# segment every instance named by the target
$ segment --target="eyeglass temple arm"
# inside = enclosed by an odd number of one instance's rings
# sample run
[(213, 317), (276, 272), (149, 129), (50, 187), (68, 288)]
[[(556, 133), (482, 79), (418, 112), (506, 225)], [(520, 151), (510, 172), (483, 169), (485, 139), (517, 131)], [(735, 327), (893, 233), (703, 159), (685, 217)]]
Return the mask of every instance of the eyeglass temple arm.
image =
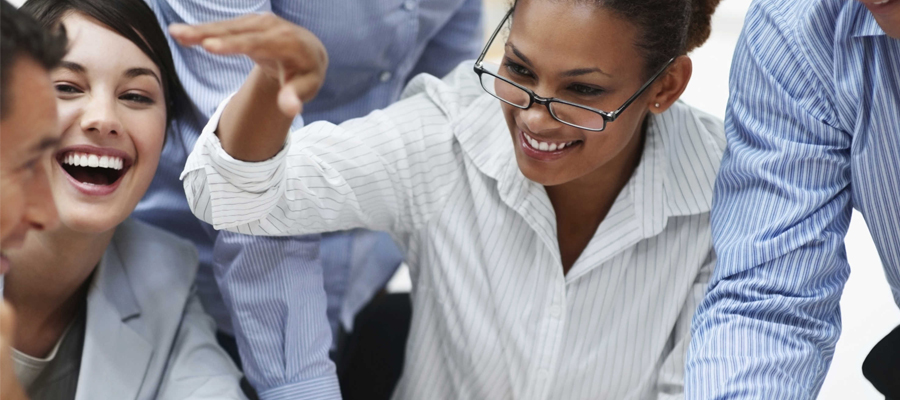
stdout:
[(476, 62), (475, 66), (480, 67), (488, 51), (490, 46), (514, 10), (512, 7), (505, 15), (500, 23), (494, 31), (488, 40), (479, 57)]
[(619, 115), (622, 112), (632, 103), (639, 97), (643, 94), (644, 91), (656, 81), (667, 69), (670, 65), (674, 62), (675, 58), (672, 58), (652, 77), (633, 95), (618, 109), (615, 111), (607, 114), (610, 119), (610, 122), (614, 121)]

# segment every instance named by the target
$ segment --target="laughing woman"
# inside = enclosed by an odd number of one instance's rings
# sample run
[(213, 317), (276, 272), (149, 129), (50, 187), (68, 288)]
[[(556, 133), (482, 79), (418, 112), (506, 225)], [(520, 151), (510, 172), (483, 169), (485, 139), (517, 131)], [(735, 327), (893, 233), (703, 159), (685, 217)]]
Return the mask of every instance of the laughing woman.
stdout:
[[(393, 397), (399, 399), (651, 399), (681, 396), (684, 359), (691, 319), (715, 262), (708, 226), (712, 187), (724, 146), (722, 122), (677, 101), (691, 78), (692, 64), (686, 53), (706, 40), (716, 0), (518, 0), (492, 37), (503, 51), (501, 66), (492, 66), (481, 60), (465, 63), (444, 79), (420, 75), (408, 85), (403, 100), (384, 110), (339, 125), (316, 123), (287, 135), (292, 116), (317, 89), (327, 58), (319, 43), (308, 32), (269, 15), (169, 30), (184, 45), (200, 45), (212, 53), (245, 53), (255, 60), (258, 66), (234, 97), (222, 104), (197, 143), (184, 172), (185, 187), (194, 213), (219, 228), (260, 235), (286, 235), (359, 228), (389, 231), (406, 251), (413, 282), (413, 317), (402, 378)], [(497, 37), (509, 21), (508, 38)]]
[(5, 296), (19, 312), (14, 355), (16, 374), (32, 399), (158, 399), (243, 398), (239, 385), (240, 373), (215, 341), (213, 321), (203, 311), (191, 287), (198, 263), (193, 246), (155, 228), (127, 219), (153, 179), (168, 125), (182, 92), (165, 38), (151, 10), (139, 0), (32, 0), (22, 7), (46, 26), (64, 25), (70, 39), (70, 49), (59, 67), (51, 71), (63, 131), (60, 149), (47, 161), (51, 190), (58, 206), (61, 225), (56, 229), (30, 233), (21, 248), (6, 254), (14, 267), (6, 277)]

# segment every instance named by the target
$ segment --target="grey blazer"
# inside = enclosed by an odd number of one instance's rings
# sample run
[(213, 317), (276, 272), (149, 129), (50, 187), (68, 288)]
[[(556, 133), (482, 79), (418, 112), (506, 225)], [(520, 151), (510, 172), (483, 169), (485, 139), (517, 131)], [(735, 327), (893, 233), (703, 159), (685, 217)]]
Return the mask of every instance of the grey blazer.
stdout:
[(203, 310), (192, 286), (199, 264), (196, 251), (191, 244), (159, 229), (129, 218), (119, 225), (94, 275), (87, 296), (87, 316), (76, 400), (115, 399), (245, 399), (239, 384), (242, 375), (225, 352), (216, 342), (214, 322)]

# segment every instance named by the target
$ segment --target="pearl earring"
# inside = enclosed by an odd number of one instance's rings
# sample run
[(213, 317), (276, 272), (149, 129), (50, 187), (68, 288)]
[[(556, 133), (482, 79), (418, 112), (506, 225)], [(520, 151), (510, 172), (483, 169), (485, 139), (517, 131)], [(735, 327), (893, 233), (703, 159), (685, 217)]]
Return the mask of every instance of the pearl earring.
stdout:
[(655, 107), (658, 108), (660, 108), (660, 103), (655, 103)]

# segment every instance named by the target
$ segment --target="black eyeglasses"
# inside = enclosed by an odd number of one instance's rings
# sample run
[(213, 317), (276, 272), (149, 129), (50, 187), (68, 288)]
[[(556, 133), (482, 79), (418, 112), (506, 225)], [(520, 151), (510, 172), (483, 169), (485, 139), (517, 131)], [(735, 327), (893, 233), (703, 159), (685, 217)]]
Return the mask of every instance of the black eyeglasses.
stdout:
[(507, 104), (522, 109), (527, 109), (534, 104), (545, 105), (554, 119), (564, 124), (589, 131), (603, 131), (607, 123), (615, 121), (622, 112), (633, 102), (674, 62), (675, 58), (671, 59), (619, 108), (614, 111), (610, 112), (556, 98), (547, 98), (539, 96), (529, 89), (484, 68), (484, 58), (495, 38), (512, 13), (512, 8), (504, 17), (489, 39), (474, 66), (474, 71), (479, 77), (483, 89), (493, 96)]

